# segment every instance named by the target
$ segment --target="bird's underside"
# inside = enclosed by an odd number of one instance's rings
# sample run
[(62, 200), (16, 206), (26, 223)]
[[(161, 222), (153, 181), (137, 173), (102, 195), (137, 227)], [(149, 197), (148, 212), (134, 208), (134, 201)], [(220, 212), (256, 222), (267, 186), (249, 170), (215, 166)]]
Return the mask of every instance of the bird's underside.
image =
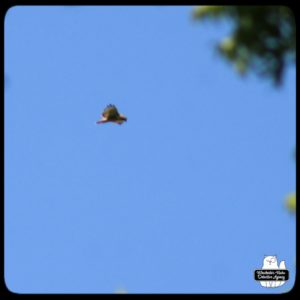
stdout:
[(99, 124), (106, 123), (110, 122), (119, 124), (120, 126), (123, 122), (127, 121), (127, 119), (124, 115), (120, 114), (115, 106), (110, 104), (105, 109), (102, 114), (102, 118), (95, 123)]

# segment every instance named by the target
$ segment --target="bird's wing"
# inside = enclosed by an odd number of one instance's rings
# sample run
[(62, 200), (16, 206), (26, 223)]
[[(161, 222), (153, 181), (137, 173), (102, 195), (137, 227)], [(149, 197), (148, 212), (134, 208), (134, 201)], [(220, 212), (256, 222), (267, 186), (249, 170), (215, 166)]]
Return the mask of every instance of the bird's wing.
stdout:
[(109, 104), (111, 105), (108, 105), (105, 109), (102, 114), (103, 116), (104, 117), (108, 119), (115, 119), (119, 117), (119, 114), (117, 108), (113, 105)]

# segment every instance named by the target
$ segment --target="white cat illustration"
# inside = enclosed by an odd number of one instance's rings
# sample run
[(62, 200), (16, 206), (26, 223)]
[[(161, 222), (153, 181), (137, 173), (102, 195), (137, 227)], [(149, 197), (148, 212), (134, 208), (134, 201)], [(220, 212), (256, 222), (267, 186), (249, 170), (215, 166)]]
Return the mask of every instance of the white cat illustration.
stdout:
[[(277, 257), (275, 256), (265, 256), (263, 261), (263, 265), (262, 269), (270, 269), (274, 270), (281, 269), (286, 269), (285, 262), (286, 261), (281, 261), (278, 268), (278, 264)], [(286, 282), (284, 281), (260, 281), (261, 285), (265, 287), (278, 287), (284, 284)]]

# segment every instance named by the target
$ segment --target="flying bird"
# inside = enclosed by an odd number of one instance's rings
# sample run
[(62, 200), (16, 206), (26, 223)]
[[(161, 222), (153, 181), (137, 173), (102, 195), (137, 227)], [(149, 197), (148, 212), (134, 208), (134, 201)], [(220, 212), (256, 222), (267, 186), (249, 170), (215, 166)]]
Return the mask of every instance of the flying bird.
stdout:
[(124, 115), (120, 114), (115, 106), (111, 104), (109, 104), (105, 109), (102, 114), (102, 118), (96, 122), (98, 124), (110, 122), (116, 123), (120, 125), (125, 121), (127, 121), (127, 119)]

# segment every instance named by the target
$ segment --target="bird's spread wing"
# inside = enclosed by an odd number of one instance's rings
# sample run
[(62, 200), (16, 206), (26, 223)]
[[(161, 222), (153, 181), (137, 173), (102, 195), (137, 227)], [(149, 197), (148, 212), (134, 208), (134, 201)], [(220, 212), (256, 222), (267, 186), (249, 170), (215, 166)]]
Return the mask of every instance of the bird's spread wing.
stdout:
[(120, 116), (119, 115), (117, 108), (113, 105), (109, 104), (111, 105), (108, 105), (105, 109), (102, 114), (103, 116), (104, 117), (108, 119), (116, 119)]

